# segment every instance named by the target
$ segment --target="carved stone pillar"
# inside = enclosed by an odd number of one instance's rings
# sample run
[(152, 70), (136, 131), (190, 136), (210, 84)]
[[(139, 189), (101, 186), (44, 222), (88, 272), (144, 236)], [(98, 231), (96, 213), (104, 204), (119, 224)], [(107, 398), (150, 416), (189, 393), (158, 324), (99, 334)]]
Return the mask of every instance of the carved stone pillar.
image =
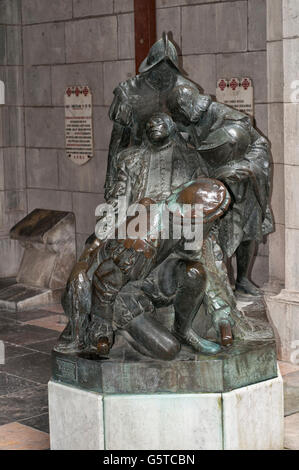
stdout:
[[(271, 319), (277, 335), (280, 359), (295, 362), (296, 358), (295, 350), (299, 345), (299, 209), (298, 196), (299, 168), (298, 138), (299, 134), (299, 84), (298, 77), (299, 55), (299, 3), (295, 0), (268, 0), (268, 24), (267, 39), (268, 75), (269, 123), (269, 137), (272, 142), (272, 147), (274, 171), (272, 205), (276, 222), (276, 233), (270, 236), (270, 285), (268, 291), (272, 291), (272, 295), (268, 293), (267, 302)], [(278, 287), (283, 289), (278, 293)]]

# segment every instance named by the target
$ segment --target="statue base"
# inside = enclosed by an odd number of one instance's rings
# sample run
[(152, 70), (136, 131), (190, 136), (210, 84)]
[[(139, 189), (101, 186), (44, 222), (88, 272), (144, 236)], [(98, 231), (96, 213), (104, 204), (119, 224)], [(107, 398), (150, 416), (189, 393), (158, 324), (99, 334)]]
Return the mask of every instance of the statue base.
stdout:
[(85, 390), (53, 381), (49, 381), (49, 409), (51, 450), (230, 450), (274, 450), (283, 448), (283, 383), (281, 377), (272, 379), (224, 393), (196, 393), (128, 394), (103, 394)]
[[(138, 352), (118, 333), (108, 358), (101, 358), (96, 353), (64, 354), (53, 351), (52, 356), (52, 380), (99, 393), (129, 393), (133, 394), (144, 393), (222, 393), (277, 377), (277, 369), (276, 346), (273, 332), (267, 320), (266, 309), (263, 299), (254, 301), (238, 302), (238, 307), (253, 324), (259, 325), (262, 334), (267, 331), (266, 337), (254, 335), (249, 339), (235, 340), (232, 346), (213, 356), (209, 356), (197, 353), (191, 348), (184, 345), (174, 361), (157, 360), (146, 357)], [(200, 331), (208, 331), (210, 325), (202, 324), (207, 315), (199, 315), (194, 326)], [(163, 312), (164, 325), (171, 329), (173, 322), (173, 312)]]
[[(267, 314), (264, 301), (239, 302), (238, 307), (262, 333), (268, 332), (264, 339), (256, 333), (249, 339), (235, 340), (232, 346), (212, 357), (194, 352), (190, 347), (183, 346), (175, 361), (156, 360), (141, 355), (118, 333), (108, 359), (101, 358), (94, 353), (64, 354), (52, 351), (52, 379), (49, 385), (49, 405), (51, 449), (137, 450), (142, 449), (166, 450), (215, 449), (283, 449), (283, 382), (277, 371), (276, 347), (272, 330), (268, 328)], [(203, 323), (204, 316), (198, 315), (196, 326), (199, 331), (209, 330), (210, 326)], [(174, 314), (161, 315), (170, 330)]]
[(53, 380), (98, 393), (161, 393), (165, 392), (176, 393), (219, 393), (229, 391), (252, 384), (277, 377), (276, 345), (274, 340), (246, 341), (234, 341), (234, 345), (214, 356), (209, 356), (197, 353), (187, 346), (183, 346), (181, 351), (174, 361), (165, 361), (148, 358), (135, 351), (121, 336), (117, 336), (115, 344), (110, 353), (110, 357), (106, 359), (90, 353), (74, 354), (64, 354), (52, 351), (52, 376)]

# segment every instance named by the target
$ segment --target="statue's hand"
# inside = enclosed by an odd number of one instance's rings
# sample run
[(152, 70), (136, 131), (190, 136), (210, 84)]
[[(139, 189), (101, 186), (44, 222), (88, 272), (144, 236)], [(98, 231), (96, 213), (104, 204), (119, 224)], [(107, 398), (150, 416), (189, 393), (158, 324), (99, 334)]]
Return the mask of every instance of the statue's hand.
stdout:
[(240, 166), (236, 167), (229, 167), (221, 168), (217, 170), (214, 176), (221, 181), (226, 182), (240, 182), (246, 179), (251, 178), (253, 174), (252, 172), (248, 167), (244, 166)]
[(222, 346), (223, 346), (227, 347), (232, 345), (233, 343), (233, 337), (231, 325), (229, 321), (226, 320), (220, 323), (220, 337)]
[(229, 346), (233, 343), (232, 326), (234, 326), (234, 321), (231, 315), (231, 310), (229, 306), (216, 310), (213, 315), (213, 324), (218, 336), (220, 337), (221, 343), (224, 346)]
[(74, 268), (73, 268), (69, 278), (69, 283), (71, 283), (75, 281), (80, 283), (85, 282), (89, 282), (87, 275), (88, 265), (89, 264), (85, 261), (80, 261), (75, 264)]

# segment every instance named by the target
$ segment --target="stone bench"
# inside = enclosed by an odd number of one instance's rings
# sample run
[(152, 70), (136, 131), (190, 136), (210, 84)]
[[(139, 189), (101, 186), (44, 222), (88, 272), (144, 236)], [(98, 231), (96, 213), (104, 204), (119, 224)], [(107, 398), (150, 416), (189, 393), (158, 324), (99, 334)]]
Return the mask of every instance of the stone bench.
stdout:
[(62, 293), (73, 265), (76, 260), (75, 229), (75, 217), (73, 213), (69, 212), (40, 209), (35, 209), (12, 228), (10, 232), (11, 239), (18, 240), (24, 249), (23, 256), (16, 279), (16, 283), (10, 285), (0, 290), (0, 310), (17, 311), (29, 309), (46, 304), (59, 302)]

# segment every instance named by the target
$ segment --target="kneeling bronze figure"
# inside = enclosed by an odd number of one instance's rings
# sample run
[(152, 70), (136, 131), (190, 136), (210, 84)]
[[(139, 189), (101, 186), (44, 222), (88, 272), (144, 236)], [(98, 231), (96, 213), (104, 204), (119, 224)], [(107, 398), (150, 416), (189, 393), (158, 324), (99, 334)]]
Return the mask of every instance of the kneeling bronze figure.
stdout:
[[(183, 205), (201, 205), (203, 209), (203, 219), (196, 221), (195, 215), (189, 214), (189, 223), (195, 228), (203, 223), (203, 244), (211, 235), (211, 231), (216, 222), (229, 207), (230, 197), (224, 185), (216, 180), (206, 178), (199, 155), (188, 147), (178, 134), (172, 119), (166, 114), (160, 113), (153, 116), (146, 125), (146, 138), (141, 147), (133, 147), (120, 153), (117, 165), (117, 180), (107, 202), (117, 211), (117, 198), (126, 195), (130, 203), (139, 202), (147, 207), (148, 221), (148, 232), (141, 238), (95, 240), (87, 249), (74, 269), (68, 285), (64, 301), (66, 311), (71, 311), (70, 321), (56, 350), (65, 351), (79, 351), (90, 347), (106, 353), (113, 344), (114, 331), (119, 330), (138, 349), (148, 355), (164, 359), (171, 359), (178, 353), (181, 341), (191, 346), (196, 350), (211, 354), (219, 352), (220, 346), (197, 335), (192, 328), (192, 323), (205, 297), (209, 296), (206, 288), (209, 271), (205, 269), (201, 242), (192, 250), (184, 250), (184, 235), (174, 240), (172, 231), (175, 218), (182, 222), (184, 218)], [(151, 316), (156, 307), (173, 304), (175, 312), (174, 332), (170, 332)], [(233, 321), (228, 312), (235, 307), (232, 292), (217, 311), (215, 322), (219, 334), (225, 323), (228, 332)], [(162, 239), (163, 223), (166, 219), (171, 228), (168, 239)], [(151, 224), (149, 209), (155, 204), (156, 217)], [(161, 166), (169, 168), (166, 177), (160, 178)], [(125, 226), (133, 222), (131, 217), (125, 222)], [(109, 223), (106, 219), (101, 221), (102, 226)], [(175, 206), (175, 212), (170, 211)]]

